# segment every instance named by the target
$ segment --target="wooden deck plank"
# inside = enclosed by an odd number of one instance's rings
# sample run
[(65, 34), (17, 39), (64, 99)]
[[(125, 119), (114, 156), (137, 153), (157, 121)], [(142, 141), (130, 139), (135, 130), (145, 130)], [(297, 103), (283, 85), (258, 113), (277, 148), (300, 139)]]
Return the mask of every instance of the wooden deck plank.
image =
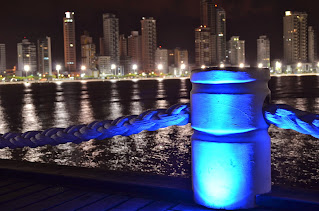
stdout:
[(98, 201), (94, 203), (79, 209), (77, 210), (82, 211), (97, 211), (106, 210), (114, 207), (122, 203), (123, 203), (129, 199), (129, 197), (125, 196), (115, 195), (111, 195), (111, 196), (104, 198), (103, 199)]
[[(29, 186), (25, 188), (19, 189), (20, 190), (10, 192), (1, 196), (0, 199), (0, 204), (10, 201), (15, 200), (13, 199), (18, 199), (22, 197), (33, 193), (38, 192), (45, 189), (49, 187), (50, 186), (39, 184), (34, 184), (36, 185)], [(1, 204), (0, 206), (1, 208)]]
[(93, 203), (108, 196), (110, 194), (92, 193), (87, 193), (87, 194), (62, 204), (48, 210), (53, 211), (70, 210), (74, 210), (85, 206)]
[(151, 200), (143, 198), (132, 198), (127, 201), (109, 210), (114, 211), (128, 211), (137, 210), (141, 208), (146, 206), (152, 202), (154, 201), (152, 200)]
[(59, 187), (54, 187), (40, 191), (36, 193), (31, 194), (21, 198), (10, 201), (0, 205), (1, 209), (4, 210), (14, 210), (28, 206), (33, 204), (37, 202), (41, 202), (43, 200), (49, 200), (49, 198), (54, 196), (58, 194), (62, 194), (63, 192), (67, 191), (66, 189)]
[(0, 195), (3, 195), (9, 193), (13, 191), (16, 191), (23, 188), (33, 185), (32, 183), (28, 182), (17, 182), (19, 183), (14, 183), (3, 187), (1, 188), (0, 189)]
[(67, 191), (53, 196), (52, 196), (46, 199), (35, 203), (18, 209), (16, 210), (41, 210), (51, 208), (66, 202), (72, 200), (85, 194), (85, 192), (79, 191)]
[(4, 187), (5, 186), (20, 182), (20, 180), (14, 179), (0, 178), (0, 188)]
[(212, 211), (212, 209), (209, 209), (192, 203), (192, 204), (185, 203), (181, 203), (176, 206), (168, 210), (181, 211)]
[(172, 207), (175, 207), (173, 206), (178, 204), (176, 203), (164, 201), (156, 201), (146, 206), (139, 210), (140, 211), (164, 211)]

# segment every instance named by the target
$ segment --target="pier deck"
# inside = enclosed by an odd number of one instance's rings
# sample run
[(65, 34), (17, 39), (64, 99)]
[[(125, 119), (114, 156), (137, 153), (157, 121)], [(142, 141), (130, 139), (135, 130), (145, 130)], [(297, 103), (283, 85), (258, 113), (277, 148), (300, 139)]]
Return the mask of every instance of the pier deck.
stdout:
[[(159, 210), (182, 211), (211, 210), (195, 204), (192, 199), (191, 183), (189, 179), (177, 178), (169, 178), (161, 176), (147, 175), (131, 173), (128, 174), (115, 172), (108, 172), (95, 169), (91, 169), (71, 167), (63, 167), (45, 164), (0, 160), (0, 208), (2, 211), (11, 210), (59, 210), (63, 211), (74, 210), (86, 210), (90, 211), (99, 210), (133, 210), (154, 211)], [(314, 192), (303, 194), (287, 190), (280, 190), (275, 188), (273, 193), (263, 195), (257, 198), (257, 203), (261, 206), (252, 210), (259, 210), (263, 211), (270, 210), (319, 210), (319, 196), (318, 192)]]

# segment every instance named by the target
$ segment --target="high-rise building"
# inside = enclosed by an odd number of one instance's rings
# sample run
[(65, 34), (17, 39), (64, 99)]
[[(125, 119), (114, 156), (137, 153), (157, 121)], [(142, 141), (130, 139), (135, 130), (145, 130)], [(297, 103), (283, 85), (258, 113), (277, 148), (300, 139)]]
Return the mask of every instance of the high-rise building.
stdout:
[(176, 48), (174, 50), (174, 55), (175, 67), (180, 67), (182, 63), (183, 64), (188, 67), (188, 51), (186, 49)]
[(228, 52), (230, 63), (233, 66), (238, 66), (242, 64), (245, 65), (245, 41), (243, 40), (239, 40), (239, 36), (232, 36), (230, 40), (228, 42)]
[(142, 68), (145, 72), (149, 73), (155, 70), (155, 53), (157, 46), (156, 22), (156, 21), (153, 17), (145, 18), (144, 16), (141, 21), (142, 44)]
[(117, 67), (119, 64), (120, 59), (119, 46), (119, 20), (114, 14), (106, 13), (107, 14), (103, 14), (103, 21), (104, 49), (104, 56), (110, 56), (111, 58), (111, 63), (116, 65)]
[(37, 53), (38, 59), (38, 73), (48, 75), (52, 75), (52, 65), (51, 46), (51, 39), (50, 37), (46, 37), (46, 38), (37, 40), (37, 49), (38, 55)]
[(119, 43), (120, 59), (121, 57), (124, 58), (127, 56), (128, 56), (128, 48), (127, 39), (124, 34), (121, 34), (119, 37)]
[(155, 54), (155, 67), (158, 73), (168, 73), (168, 50), (160, 47), (156, 49)]
[(64, 55), (65, 65), (66, 71), (67, 71), (72, 74), (73, 73), (74, 75), (77, 71), (76, 66), (76, 48), (75, 29), (75, 25), (74, 12), (65, 12), (65, 17), (63, 18), (63, 22), (64, 42)]
[(266, 37), (268, 36), (262, 35), (264, 36), (260, 36), (258, 40), (257, 38), (257, 63), (259, 67), (260, 63), (262, 67), (270, 68), (270, 40)]
[(226, 14), (224, 9), (220, 7), (217, 8), (216, 27), (216, 40), (217, 38), (216, 45), (216, 51), (217, 63), (225, 63), (226, 61)]
[(88, 32), (86, 30), (83, 35), (81, 37), (81, 59), (82, 61), (81, 66), (85, 66), (87, 70), (88, 69), (91, 69), (89, 70), (95, 69), (95, 65), (96, 59), (95, 61), (96, 51), (96, 47), (93, 41), (92, 37), (90, 37)]
[(208, 66), (212, 65), (212, 39), (211, 32), (210, 28), (203, 26), (200, 27), (195, 29), (195, 60), (196, 64), (198, 67), (203, 65)]
[(314, 63), (317, 59), (317, 38), (316, 33), (312, 26), (309, 26), (308, 29), (308, 60), (310, 63)]
[(3, 75), (5, 73), (6, 69), (6, 53), (5, 44), (0, 44), (0, 74)]
[(124, 34), (121, 34), (119, 37), (119, 43), (120, 61), (120, 68), (122, 68), (124, 73), (124, 75), (126, 75), (132, 72), (132, 63), (131, 65), (132, 60), (130, 56), (128, 56), (128, 38), (126, 38)]
[(97, 62), (98, 70), (99, 70), (101, 75), (105, 77), (106, 75), (110, 75), (112, 74), (111, 67), (111, 57), (109, 56), (98, 56)]
[(104, 47), (104, 39), (105, 38), (101, 37), (99, 39), (99, 45), (100, 51), (99, 55), (104, 55), (105, 54)]
[(294, 64), (301, 62), (307, 62), (308, 58), (307, 39), (308, 38), (307, 34), (308, 30), (307, 21), (308, 14), (303, 12), (298, 12), (286, 11), (283, 20), (283, 28), (284, 56), (284, 60), (287, 65)]
[[(17, 44), (18, 64), (18, 68), (17, 75), (22, 76), (24, 76), (35, 75), (37, 71), (37, 61), (36, 50), (36, 46), (35, 44), (30, 42), (29, 40), (25, 38), (25, 39), (22, 40), (22, 42)], [(27, 67), (28, 67), (28, 69), (24, 69)]]
[(200, 9), (201, 15), (201, 26), (203, 26), (210, 29), (211, 35), (210, 37), (211, 41), (211, 46), (210, 44), (211, 50), (211, 61), (210, 65), (216, 65), (221, 63), (225, 63), (226, 59), (226, 14), (224, 9), (220, 7), (212, 0), (201, 0), (201, 5)]
[(137, 69), (142, 69), (141, 64), (142, 66), (142, 40), (141, 36), (138, 31), (132, 31), (130, 36), (128, 38), (128, 55), (129, 57), (130, 55), (132, 64), (133, 64), (137, 65)]
[(217, 9), (218, 5), (212, 0), (201, 0), (200, 5), (200, 15), (201, 25), (205, 26), (210, 28), (212, 34), (216, 34), (216, 28), (217, 24), (216, 23), (217, 13)]

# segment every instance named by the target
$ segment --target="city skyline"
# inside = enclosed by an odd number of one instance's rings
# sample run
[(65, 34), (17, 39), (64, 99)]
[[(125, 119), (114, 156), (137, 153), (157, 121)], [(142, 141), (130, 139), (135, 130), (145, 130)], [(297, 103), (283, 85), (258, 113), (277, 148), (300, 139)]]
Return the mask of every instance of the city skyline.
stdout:
[[(61, 16), (66, 11), (74, 11), (76, 22), (76, 37), (78, 45), (83, 31), (87, 30), (93, 38), (95, 44), (99, 44), (98, 39), (103, 35), (102, 18), (102, 13), (111, 12), (116, 14), (120, 21), (120, 34), (130, 35), (130, 31), (139, 30), (140, 19), (144, 16), (149, 16), (153, 17), (157, 20), (158, 36), (158, 45), (162, 45), (163, 48), (172, 49), (176, 47), (180, 47), (188, 50), (190, 55), (190, 62), (194, 63), (194, 34), (193, 30), (200, 24), (200, 1), (193, 1), (187, 0), (180, 4), (179, 1), (166, 1), (146, 3), (138, 0), (138, 2), (125, 4), (121, 1), (112, 1), (107, 3), (99, 1), (95, 1), (91, 2), (92, 6), (88, 10), (83, 1), (78, 1), (75, 5), (73, 0), (63, 4), (59, 4), (60, 1), (48, 2), (50, 10), (40, 10), (29, 1), (27, 6), (22, 4), (23, 10), (16, 8), (13, 3), (4, 3), (2, 9), (6, 8), (1, 14), (2, 18), (3, 32), (0, 36), (0, 43), (6, 44), (7, 58), (7, 68), (12, 68), (17, 62), (15, 46), (24, 36), (34, 41), (39, 37), (48, 36), (52, 38), (52, 56), (54, 61), (63, 62), (63, 29), (61, 25)], [(315, 11), (315, 4), (309, 0), (301, 1), (283, 1), (279, 3), (271, 0), (266, 2), (254, 2), (247, 0), (239, 1), (216, 1), (226, 10), (227, 20), (227, 41), (232, 36), (238, 35), (241, 39), (246, 41), (246, 59), (248, 64), (255, 65), (256, 61), (256, 39), (261, 35), (267, 35), (275, 48), (271, 48), (271, 55), (272, 59), (283, 59), (282, 26), (282, 16), (286, 10), (299, 11), (306, 12), (309, 16), (309, 24), (318, 30), (317, 16), (319, 16)], [(253, 23), (254, 28), (250, 28)], [(14, 9), (14, 13), (10, 12)], [(102, 9), (109, 8), (109, 10)]]

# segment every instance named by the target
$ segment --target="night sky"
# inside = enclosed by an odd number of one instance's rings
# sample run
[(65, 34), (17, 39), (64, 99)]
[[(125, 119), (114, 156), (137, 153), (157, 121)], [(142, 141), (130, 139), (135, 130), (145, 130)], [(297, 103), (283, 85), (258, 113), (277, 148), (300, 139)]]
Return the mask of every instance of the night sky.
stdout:
[[(75, 11), (77, 45), (79, 49), (79, 39), (84, 30), (88, 30), (98, 47), (98, 38), (102, 36), (102, 14), (108, 12), (115, 13), (120, 19), (120, 34), (129, 35), (131, 30), (140, 30), (140, 20), (142, 16), (152, 16), (157, 20), (158, 44), (165, 48), (171, 49), (177, 47), (189, 49), (190, 61), (194, 62), (194, 28), (199, 26), (199, 10), (200, 0), (103, 0), (51, 0), (43, 1), (27, 0), (21, 1), (9, 0), (4, 2), (2, 1), (0, 7), (0, 43), (5, 43), (7, 50), (7, 68), (10, 68), (17, 63), (16, 48), (17, 43), (26, 37), (33, 41), (42, 36), (50, 36), (52, 39), (52, 50), (53, 62), (63, 62), (63, 29), (62, 21), (65, 11)], [(256, 40), (258, 36), (264, 34), (270, 37), (271, 45), (271, 59), (281, 58), (283, 54), (282, 51), (282, 19), (285, 10), (303, 11), (308, 13), (308, 24), (314, 26), (315, 30), (319, 28), (319, 1), (311, 0), (269, 0), (265, 1), (249, 0), (221, 0), (217, 3), (225, 8), (227, 16), (227, 40), (234, 35), (239, 35), (241, 39), (246, 40), (246, 59), (248, 64), (255, 65), (256, 55)]]

